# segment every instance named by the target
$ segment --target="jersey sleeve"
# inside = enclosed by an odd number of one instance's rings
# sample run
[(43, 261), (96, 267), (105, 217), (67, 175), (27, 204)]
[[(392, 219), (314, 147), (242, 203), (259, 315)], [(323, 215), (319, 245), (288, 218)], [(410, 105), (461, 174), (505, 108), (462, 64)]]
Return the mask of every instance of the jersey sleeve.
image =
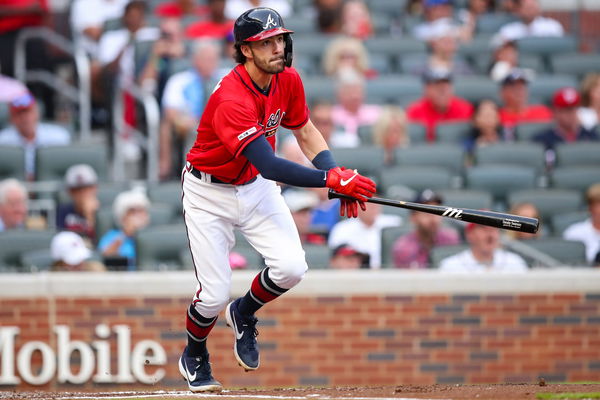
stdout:
[(225, 147), (233, 156), (238, 156), (249, 143), (256, 137), (264, 133), (263, 129), (258, 123), (258, 119), (255, 114), (243, 104), (232, 101), (225, 101), (219, 105), (214, 114), (214, 117), (212, 122), (214, 130)]
[(281, 122), (281, 125), (286, 128), (292, 130), (301, 128), (308, 122), (309, 116), (308, 107), (306, 103), (305, 93), (302, 81), (295, 69), (290, 69), (290, 78), (289, 83), (286, 89), (289, 95), (287, 111)]

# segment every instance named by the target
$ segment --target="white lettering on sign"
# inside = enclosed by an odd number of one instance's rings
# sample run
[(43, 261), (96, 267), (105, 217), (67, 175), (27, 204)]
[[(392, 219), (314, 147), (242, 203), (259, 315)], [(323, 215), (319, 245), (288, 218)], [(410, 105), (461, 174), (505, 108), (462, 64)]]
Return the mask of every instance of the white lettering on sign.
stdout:
[[(83, 384), (91, 379), (97, 383), (124, 383), (139, 382), (152, 385), (165, 377), (165, 369), (159, 368), (152, 375), (146, 372), (145, 367), (149, 365), (165, 365), (167, 361), (166, 351), (157, 341), (143, 340), (131, 347), (131, 329), (126, 325), (116, 325), (112, 328), (116, 335), (117, 345), (117, 368), (116, 375), (111, 372), (111, 354), (109, 338), (112, 332), (106, 324), (96, 325), (95, 334), (101, 340), (95, 340), (91, 344), (78, 340), (70, 340), (70, 327), (63, 325), (56, 325), (53, 330), (56, 335), (56, 352), (46, 343), (39, 341), (30, 341), (22, 345), (17, 354), (15, 354), (15, 341), (21, 330), (17, 327), (0, 327), (0, 385), (16, 385), (23, 381), (32, 385), (43, 385), (51, 381), (56, 376), (57, 383)], [(34, 370), (32, 366), (32, 358), (35, 352), (40, 352), (42, 365)], [(72, 353), (79, 353), (79, 365), (76, 373), (71, 366)], [(17, 368), (15, 372), (15, 355)]]

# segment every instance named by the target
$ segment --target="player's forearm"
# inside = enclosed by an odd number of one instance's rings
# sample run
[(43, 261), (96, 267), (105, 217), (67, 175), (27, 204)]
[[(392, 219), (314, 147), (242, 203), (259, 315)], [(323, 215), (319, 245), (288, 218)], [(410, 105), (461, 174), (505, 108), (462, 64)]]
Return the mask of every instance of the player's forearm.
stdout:
[(327, 143), (320, 132), (309, 119), (305, 126), (297, 130), (293, 131), (300, 148), (304, 154), (309, 160), (312, 160), (321, 152), (329, 149)]

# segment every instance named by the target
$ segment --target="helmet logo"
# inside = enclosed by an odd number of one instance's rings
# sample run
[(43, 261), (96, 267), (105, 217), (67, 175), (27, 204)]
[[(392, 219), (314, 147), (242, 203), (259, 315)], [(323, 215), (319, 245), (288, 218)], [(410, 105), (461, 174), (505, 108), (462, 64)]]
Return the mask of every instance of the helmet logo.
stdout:
[(263, 27), (264, 31), (265, 30), (269, 29), (269, 27), (276, 27), (277, 25), (277, 23), (273, 17), (272, 14), (269, 14), (265, 25)]

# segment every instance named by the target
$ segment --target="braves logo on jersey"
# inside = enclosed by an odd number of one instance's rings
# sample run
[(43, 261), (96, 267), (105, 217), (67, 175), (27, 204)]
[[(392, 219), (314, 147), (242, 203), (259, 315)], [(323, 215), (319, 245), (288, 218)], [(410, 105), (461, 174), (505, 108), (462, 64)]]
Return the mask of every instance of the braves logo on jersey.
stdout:
[(266, 123), (265, 130), (265, 137), (269, 137), (274, 135), (276, 132), (279, 126), (281, 121), (285, 114), (285, 112), (282, 113), (280, 109), (279, 110), (278, 108), (276, 112), (271, 114), (268, 119)]

